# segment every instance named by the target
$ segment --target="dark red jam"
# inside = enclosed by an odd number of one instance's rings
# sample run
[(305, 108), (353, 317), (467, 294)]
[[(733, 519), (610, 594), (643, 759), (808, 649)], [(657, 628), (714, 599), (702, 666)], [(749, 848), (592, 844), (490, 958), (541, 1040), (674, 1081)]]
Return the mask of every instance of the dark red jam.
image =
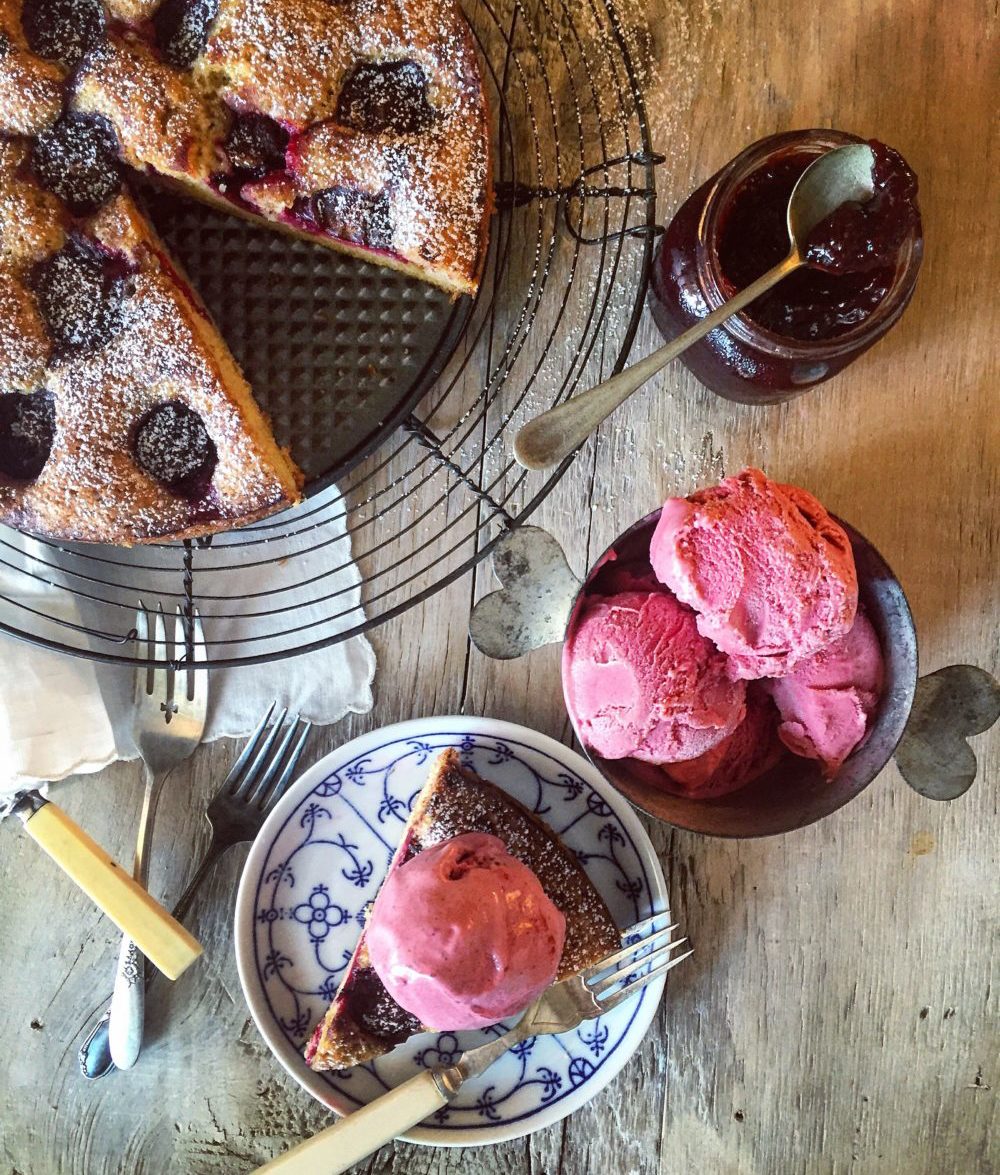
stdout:
[[(919, 226), (915, 176), (895, 150), (873, 142), (875, 192), (870, 202), (844, 205), (814, 229), (807, 243), (808, 266), (798, 270), (752, 304), (745, 313), (770, 332), (797, 340), (834, 339), (864, 322), (882, 301), (895, 280), (897, 256), (904, 240)], [(789, 247), (786, 212), (794, 185), (816, 155), (793, 151), (755, 172), (736, 191), (721, 225), (717, 251), (728, 297), (749, 284), (786, 257)]]
[[(715, 330), (684, 354), (683, 361), (704, 384), (726, 397), (749, 402), (780, 401), (832, 376), (874, 343), (898, 317), (909, 300), (919, 265), (922, 245), (916, 178), (897, 151), (872, 141), (874, 194), (868, 202), (843, 206), (814, 229), (806, 246), (809, 265), (790, 275), (723, 328)], [(664, 336), (673, 338), (785, 258), (790, 248), (785, 212), (792, 189), (806, 167), (825, 151), (860, 139), (837, 132), (807, 131), (778, 135), (755, 144), (694, 193), (678, 212), (659, 246), (651, 283), (651, 309)]]
[(892, 148), (875, 140), (869, 140), (874, 158), (872, 169), (873, 196), (864, 203), (847, 203), (815, 227), (808, 240), (807, 257), (810, 265), (831, 273), (854, 273), (879, 268), (895, 261), (906, 240), (922, 231), (917, 199), (918, 179), (900, 154)]

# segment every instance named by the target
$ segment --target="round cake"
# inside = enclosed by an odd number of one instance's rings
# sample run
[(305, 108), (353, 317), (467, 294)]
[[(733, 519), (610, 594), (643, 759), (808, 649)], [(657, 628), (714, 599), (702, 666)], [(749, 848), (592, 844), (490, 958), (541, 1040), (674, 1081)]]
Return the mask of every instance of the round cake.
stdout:
[(232, 356), (197, 296), (131, 198), (129, 174), (139, 170), (201, 200), (436, 284), (457, 295), (475, 293), (485, 254), (492, 197), (488, 113), (470, 31), (454, 0), (0, 0), (0, 521), (42, 536), (119, 544), (202, 535), (256, 519), (299, 500), (302, 476), (274, 438)]

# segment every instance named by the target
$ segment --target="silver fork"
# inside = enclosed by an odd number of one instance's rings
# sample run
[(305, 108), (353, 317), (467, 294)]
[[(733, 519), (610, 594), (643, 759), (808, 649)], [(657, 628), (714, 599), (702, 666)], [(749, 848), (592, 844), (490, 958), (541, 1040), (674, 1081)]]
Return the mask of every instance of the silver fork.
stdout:
[(655, 923), (666, 916), (658, 913), (626, 930), (622, 938), (635, 940), (582, 973), (549, 987), (528, 1009), (516, 1026), (501, 1036), (462, 1055), (454, 1066), (426, 1070), (325, 1130), (259, 1168), (259, 1172), (284, 1175), (338, 1175), (452, 1100), (467, 1079), (480, 1075), (513, 1046), (530, 1037), (567, 1032), (610, 1011), (693, 954), (692, 949), (671, 958), (671, 954), (688, 939), (672, 939), (677, 923), (655, 929)]
[[(277, 703), (272, 703), (206, 810), (212, 833), (210, 844), (196, 870), (172, 912), (177, 921), (183, 920), (202, 882), (214, 864), (230, 847), (253, 839), (276, 804), (292, 782), (312, 724), (295, 716), (283, 737), (279, 737), (288, 711), (283, 708), (272, 722)], [(116, 1068), (109, 1050), (109, 1010), (102, 1015), (79, 1050), (81, 1074), (89, 1079), (100, 1078)]]
[[(168, 645), (162, 608), (151, 616), (141, 601), (135, 624), (139, 649), (147, 664), (136, 669), (133, 721), (133, 737), (145, 767), (145, 786), (132, 875), (141, 886), (147, 889), (150, 851), (156, 809), (165, 779), (176, 766), (189, 757), (201, 741), (205, 723), (208, 689), (204, 635), (198, 610), (193, 611), (190, 627), (178, 606), (172, 639)], [(134, 1065), (141, 1050), (144, 1019), (144, 956), (126, 935), (120, 949), (109, 1018), (109, 1039), (111, 1054), (117, 1067), (127, 1069)], [(186, 665), (182, 675), (174, 666)]]

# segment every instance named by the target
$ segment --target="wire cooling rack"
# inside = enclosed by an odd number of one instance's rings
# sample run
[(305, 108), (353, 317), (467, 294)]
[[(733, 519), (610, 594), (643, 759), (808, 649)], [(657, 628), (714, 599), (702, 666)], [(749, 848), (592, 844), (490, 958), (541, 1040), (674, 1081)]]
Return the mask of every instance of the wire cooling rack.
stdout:
[[(194, 233), (189, 211), (153, 208), (154, 219), (189, 268), (275, 424), (312, 480), (305, 504), (251, 527), (202, 541), (124, 549), (40, 541), (0, 527), (0, 630), (48, 648), (111, 663), (135, 664), (134, 619), (138, 599), (203, 615), (209, 661), (216, 667), (260, 663), (302, 654), (375, 627), (427, 598), (470, 570), (509, 529), (523, 523), (562, 475), (569, 461), (549, 474), (529, 473), (514, 463), (511, 441), (520, 423), (623, 367), (642, 311), (655, 231), (655, 166), (639, 84), (619, 17), (609, 0), (466, 0), (465, 10), (477, 40), (493, 117), (497, 210), (482, 288), (474, 303), (447, 304), (421, 284), (401, 290), (397, 277), (267, 233), (235, 244), (260, 281), (203, 283), (191, 240), (216, 240), (209, 219)], [(390, 352), (373, 342), (363, 378), (355, 365), (372, 334), (366, 321), (339, 353), (335, 337), (322, 354), (331, 394), (303, 396), (301, 383), (316, 371), (296, 369), (294, 343), (280, 324), (294, 293), (315, 288), (312, 255), (336, 267), (331, 296), (343, 317), (361, 313), (395, 325)], [(315, 299), (299, 312), (318, 325), (325, 310)], [(270, 332), (253, 327), (271, 315)], [(344, 354), (355, 364), (345, 379)]]

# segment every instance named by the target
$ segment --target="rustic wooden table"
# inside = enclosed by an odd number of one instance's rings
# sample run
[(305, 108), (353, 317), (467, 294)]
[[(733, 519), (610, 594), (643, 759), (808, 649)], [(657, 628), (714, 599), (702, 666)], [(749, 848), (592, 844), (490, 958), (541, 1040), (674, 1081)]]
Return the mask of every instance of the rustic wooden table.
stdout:
[[(675, 365), (628, 405), (586, 450), (538, 513), (582, 571), (617, 532), (671, 493), (686, 492), (752, 462), (810, 489), (877, 543), (906, 587), (918, 623), (923, 671), (965, 660), (997, 671), (998, 444), (996, 251), (997, 21), (994, 4), (840, 0), (821, 6), (762, 0), (752, 5), (705, 0), (619, 4), (641, 63), (655, 145), (669, 157), (659, 173), (661, 219), (698, 183), (755, 137), (805, 125), (831, 125), (881, 137), (902, 149), (920, 175), (928, 252), (913, 306), (887, 339), (832, 384), (790, 405), (756, 410), (719, 401)], [(861, 1171), (969, 1175), (1000, 1170), (997, 930), (1000, 737), (976, 739), (982, 779), (960, 802), (938, 806), (911, 793), (892, 765), (860, 799), (815, 827), (762, 841), (721, 842), (646, 823), (664, 863), (678, 915), (699, 948), (694, 961), (672, 976), (655, 1028), (623, 1074), (585, 1109), (528, 1139), (484, 1150), (431, 1151), (400, 1144), (385, 1148), (360, 1169), (368, 1171), (585, 1173)], [(193, 912), (208, 955), (153, 1009), (153, 1038), (133, 1073), (87, 1085), (75, 1070), (79, 1031), (101, 995), (118, 944), (115, 930), (21, 838), (4, 829), (0, 874), (5, 1080), (0, 1099), (0, 1168), (23, 1175), (249, 1171), (288, 1141), (322, 1126), (327, 1118), (272, 1060), (249, 1019), (236, 976), (230, 930), (232, 899), (244, 854), (234, 851), (215, 872)], [(376, 632), (377, 704), (372, 713), (318, 733), (315, 755), (365, 729), (410, 716), (466, 711), (522, 722), (569, 741), (554, 646), (508, 666), (488, 662), (466, 644), (470, 603), (493, 586), (483, 569)], [(194, 756), (187, 783), (166, 795), (159, 826), (176, 851), (157, 855), (151, 887), (173, 895), (205, 834), (200, 812), (233, 751), (217, 743)], [(128, 860), (142, 788), (136, 764), (59, 787), (59, 798), (115, 855)], [(647, 316), (633, 350), (641, 355), (658, 341)]]

